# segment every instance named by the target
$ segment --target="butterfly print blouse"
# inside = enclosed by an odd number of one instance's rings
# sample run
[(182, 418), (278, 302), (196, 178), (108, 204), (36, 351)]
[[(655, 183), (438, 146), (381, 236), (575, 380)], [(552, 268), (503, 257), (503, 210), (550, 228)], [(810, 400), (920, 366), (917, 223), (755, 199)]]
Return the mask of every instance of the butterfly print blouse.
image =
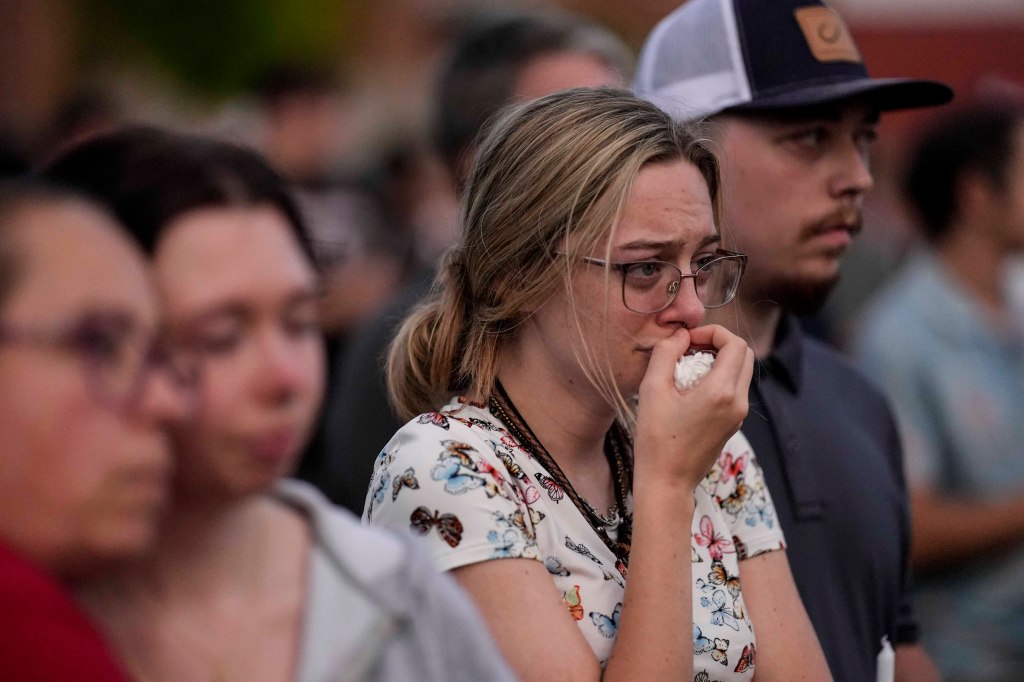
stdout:
[[(600, 661), (606, 662), (616, 635), (627, 578), (616, 568), (616, 558), (544, 467), (535, 461), (486, 407), (455, 399), (442, 410), (417, 417), (400, 429), (377, 457), (363, 517), (373, 524), (411, 531), (423, 537), (436, 566), (443, 571), (482, 561), (521, 557), (542, 562), (561, 594), (566, 608)], [(722, 682), (751, 679), (756, 662), (755, 637), (743, 602), (739, 560), (785, 547), (759, 465), (741, 432), (730, 440), (721, 456), (695, 493), (696, 509), (690, 534), (693, 577), (693, 630), (696, 679)]]

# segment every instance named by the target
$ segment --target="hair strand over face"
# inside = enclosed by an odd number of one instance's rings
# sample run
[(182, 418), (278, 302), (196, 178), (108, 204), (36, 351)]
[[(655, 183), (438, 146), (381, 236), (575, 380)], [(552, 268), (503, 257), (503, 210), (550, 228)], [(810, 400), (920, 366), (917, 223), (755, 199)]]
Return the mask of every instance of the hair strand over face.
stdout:
[[(634, 180), (646, 165), (681, 160), (694, 164), (707, 183), (717, 224), (719, 181), (717, 161), (692, 125), (677, 123), (658, 109), (622, 90), (581, 88), (557, 93), (511, 108), (499, 119), (482, 142), (464, 198), (461, 237), (442, 262), (431, 296), (409, 315), (400, 328), (389, 352), (388, 386), (393, 405), (404, 418), (435, 409), (454, 394), (485, 401), (493, 389), (503, 349), (530, 314), (561, 287), (573, 301), (572, 276), (582, 254), (608, 253)], [(608, 365), (581, 336), (577, 356), (583, 370), (626, 423), (632, 420), (629, 402), (619, 393)]]

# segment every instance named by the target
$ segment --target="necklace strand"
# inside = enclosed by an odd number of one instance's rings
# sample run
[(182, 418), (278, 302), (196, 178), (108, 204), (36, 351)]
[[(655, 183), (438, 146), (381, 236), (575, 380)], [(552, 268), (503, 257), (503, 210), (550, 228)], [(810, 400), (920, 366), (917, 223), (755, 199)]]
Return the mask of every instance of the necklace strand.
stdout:
[[(615, 502), (607, 518), (598, 513), (591, 504), (577, 492), (560, 467), (523, 419), (500, 383), (496, 381), (494, 391), (488, 400), (488, 409), (504, 423), (523, 447), (544, 466), (555, 481), (564, 491), (601, 539), (617, 558), (623, 572), (628, 565), (632, 527), (632, 517), (627, 511), (626, 501), (632, 482), (632, 462), (624, 453), (628, 446), (628, 437), (616, 422), (605, 436), (604, 451), (613, 475)], [(616, 539), (612, 539), (608, 532), (608, 528), (617, 528)]]

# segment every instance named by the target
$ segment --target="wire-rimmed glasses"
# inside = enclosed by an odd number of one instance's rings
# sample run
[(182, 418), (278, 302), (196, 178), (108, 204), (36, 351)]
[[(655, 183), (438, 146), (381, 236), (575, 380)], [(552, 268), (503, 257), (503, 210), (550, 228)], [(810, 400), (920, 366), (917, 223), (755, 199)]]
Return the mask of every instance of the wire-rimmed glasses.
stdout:
[(52, 328), (21, 328), (0, 322), (0, 344), (25, 344), (49, 346), (72, 353), (81, 361), (89, 390), (97, 401), (119, 411), (129, 410), (140, 399), (147, 377), (153, 369), (163, 369), (178, 387), (191, 390), (199, 379), (199, 362), (194, 354), (165, 344), (161, 339), (145, 333), (122, 314), (90, 313), (65, 326)]
[(656, 260), (648, 260), (620, 263), (585, 256), (581, 259), (587, 263), (609, 268), (620, 272), (622, 276), (622, 302), (629, 310), (645, 314), (656, 313), (668, 307), (676, 297), (684, 279), (692, 279), (698, 299), (708, 309), (722, 307), (733, 299), (740, 284), (748, 256), (718, 248), (715, 253), (700, 260), (698, 268), (692, 273), (686, 275), (674, 264)]

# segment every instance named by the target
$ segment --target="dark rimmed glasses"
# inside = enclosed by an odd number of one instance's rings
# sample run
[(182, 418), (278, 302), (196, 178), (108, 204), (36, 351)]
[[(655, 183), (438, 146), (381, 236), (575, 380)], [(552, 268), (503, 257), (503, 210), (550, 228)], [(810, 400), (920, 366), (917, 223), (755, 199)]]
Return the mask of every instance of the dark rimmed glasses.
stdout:
[(684, 279), (692, 279), (698, 299), (708, 309), (722, 307), (733, 299), (740, 284), (748, 256), (718, 248), (715, 253), (698, 260), (699, 265), (693, 273), (685, 274), (674, 264), (656, 260), (617, 263), (591, 257), (582, 257), (583, 262), (609, 268), (620, 272), (622, 276), (622, 299), (626, 308), (637, 313), (649, 314), (660, 312), (669, 306), (677, 295)]
[(154, 369), (164, 370), (178, 388), (192, 390), (199, 380), (199, 364), (195, 354), (168, 345), (160, 338), (142, 331), (124, 315), (92, 312), (63, 327), (34, 329), (21, 328), (0, 322), (0, 344), (24, 344), (49, 346), (72, 353), (81, 361), (89, 390), (98, 402), (119, 411), (128, 410), (140, 400), (147, 378)]

